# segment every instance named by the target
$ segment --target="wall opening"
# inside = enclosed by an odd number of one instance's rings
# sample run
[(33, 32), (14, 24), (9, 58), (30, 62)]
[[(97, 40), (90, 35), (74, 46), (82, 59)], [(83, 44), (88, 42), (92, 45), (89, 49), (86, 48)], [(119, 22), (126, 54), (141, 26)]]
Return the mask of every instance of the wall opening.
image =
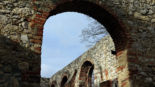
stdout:
[[(101, 7), (90, 2), (84, 1), (72, 1), (70, 2), (71, 1), (67, 2), (57, 5), (56, 9), (55, 9), (50, 12), (50, 16), (56, 15), (56, 14), (64, 12), (69, 12), (67, 11), (74, 12), (78, 12), (88, 15), (93, 18), (95, 19), (103, 25), (104, 25), (106, 29), (109, 33), (112, 38), (112, 39), (114, 42), (116, 53), (114, 53), (118, 56), (117, 54), (122, 55), (120, 54), (125, 55), (127, 55), (125, 54), (127, 53), (122, 54), (124, 50), (126, 52), (126, 49), (128, 44), (128, 40), (126, 35), (125, 26), (126, 25), (122, 24), (122, 20), (120, 23), (120, 20), (115, 17), (116, 15), (117, 14), (113, 14), (102, 8)], [(92, 65), (89, 61), (88, 61), (84, 63), (81, 68), (80, 76), (80, 80), (81, 80), (79, 85), (80, 87), (84, 86), (88, 86), (88, 75), (87, 75)], [(124, 64), (120, 64), (117, 68), (123, 65)], [(106, 69), (105, 72), (107, 74), (108, 74)], [(105, 78), (108, 79), (108, 77)], [(120, 56), (123, 57), (125, 56)]]
[(106, 10), (99, 6), (93, 3), (86, 1), (70, 1), (63, 3), (59, 5), (58, 5), (56, 9), (51, 11), (50, 13), (51, 15), (49, 16), (55, 15), (59, 13), (71, 11), (69, 12), (78, 12), (88, 15), (93, 18), (97, 20), (100, 23), (105, 26), (106, 29), (111, 36), (115, 44), (116, 52), (116, 53), (120, 51), (122, 51), (126, 49), (127, 42), (128, 42), (125, 29), (122, 29), (125, 27), (121, 27), (126, 25), (121, 24), (120, 23), (114, 16), (114, 15), (110, 13)]
[[(81, 35), (82, 31), (82, 29), (87, 28), (90, 23), (91, 25), (91, 22), (96, 21), (96, 20), (82, 13), (72, 12), (65, 12), (49, 17), (44, 26), (43, 41), (42, 45), (41, 66), (41, 77), (51, 78), (50, 77), (55, 73), (60, 70), (65, 66), (81, 55), (91, 47), (86, 47), (86, 44), (84, 43), (80, 43), (80, 39), (83, 37), (78, 37)], [(90, 22), (89, 18), (90, 19), (92, 20)], [(97, 23), (101, 25), (99, 22)], [(89, 19), (87, 19), (88, 17)], [(99, 36), (101, 36), (100, 34)], [(61, 65), (60, 63), (61, 61)]]
[(100, 87), (110, 87), (110, 81), (108, 80), (109, 81), (105, 81), (100, 83)]
[(55, 87), (57, 84), (57, 82), (56, 81), (52, 81), (51, 83), (51, 87)]
[(61, 82), (61, 87), (65, 87), (65, 85), (68, 79), (67, 76), (64, 76)]
[(87, 61), (86, 62), (85, 61), (81, 67), (80, 76), (80, 82), (79, 87), (92, 87), (92, 75), (94, 67), (94, 66), (91, 62)]
[(52, 83), (51, 87), (55, 87)]
[(88, 73), (88, 87), (94, 87), (94, 75), (93, 73), (94, 69), (93, 71), (94, 67), (95, 66), (91, 66), (91, 67)]

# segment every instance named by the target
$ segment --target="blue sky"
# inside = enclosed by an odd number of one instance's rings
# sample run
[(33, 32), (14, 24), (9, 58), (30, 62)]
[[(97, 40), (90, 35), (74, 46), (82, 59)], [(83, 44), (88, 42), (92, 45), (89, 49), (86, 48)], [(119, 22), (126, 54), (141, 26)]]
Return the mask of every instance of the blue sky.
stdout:
[(90, 22), (87, 18), (86, 15), (80, 13), (74, 12), (63, 12), (65, 13), (58, 14), (54, 16), (51, 16), (46, 22), (44, 26), (43, 41), (42, 46), (41, 65), (41, 77), (45, 77), (49, 78), (53, 75), (58, 71), (60, 70), (70, 63), (82, 54), (89, 49), (85, 45), (87, 44), (81, 43), (80, 44), (80, 39), (82, 39), (83, 38), (79, 37), (81, 35), (82, 29), (86, 28)]

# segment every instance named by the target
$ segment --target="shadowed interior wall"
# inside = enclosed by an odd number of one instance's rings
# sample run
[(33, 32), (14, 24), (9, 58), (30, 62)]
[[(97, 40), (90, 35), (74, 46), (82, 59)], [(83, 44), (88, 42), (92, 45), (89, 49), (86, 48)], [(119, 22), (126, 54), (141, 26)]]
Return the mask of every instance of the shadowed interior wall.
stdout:
[(52, 83), (51, 87), (55, 87)]

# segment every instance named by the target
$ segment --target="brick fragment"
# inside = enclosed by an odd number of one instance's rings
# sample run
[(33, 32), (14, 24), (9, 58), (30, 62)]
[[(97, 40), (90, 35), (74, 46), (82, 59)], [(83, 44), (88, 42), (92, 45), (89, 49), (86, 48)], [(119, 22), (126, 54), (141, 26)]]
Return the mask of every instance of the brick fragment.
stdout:
[(43, 29), (45, 28), (41, 26), (37, 26), (38, 29)]
[(43, 36), (43, 34), (41, 33), (37, 33), (38, 36)]
[(117, 68), (118, 71), (124, 69), (125, 67), (126, 66), (122, 66)]
[(35, 36), (34, 39), (40, 40), (42, 37), (43, 36)]
[(42, 41), (40, 40), (31, 39), (30, 41), (34, 43), (42, 43)]
[[(40, 55), (41, 53), (41, 51), (35, 51), (35, 53)], [(39, 73), (39, 75), (40, 75), (40, 74)]]
[(42, 50), (41, 49), (40, 47), (38, 47), (34, 49), (38, 50)]

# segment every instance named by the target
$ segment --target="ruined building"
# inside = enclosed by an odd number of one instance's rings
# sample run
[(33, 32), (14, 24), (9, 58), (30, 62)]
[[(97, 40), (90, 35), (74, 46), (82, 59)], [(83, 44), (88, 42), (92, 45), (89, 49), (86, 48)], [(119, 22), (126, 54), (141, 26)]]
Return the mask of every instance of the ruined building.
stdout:
[[(50, 78), (50, 83), (51, 87), (52, 87), (52, 84), (55, 87), (92, 87), (91, 85), (92, 84), (91, 77), (92, 79), (93, 69), (94, 71), (94, 85), (93, 87), (104, 87), (100, 85), (105, 85), (109, 83), (112, 87), (116, 87), (118, 86), (114, 86), (118, 84), (118, 77), (117, 62), (115, 54), (112, 54), (112, 51), (115, 51), (115, 49), (113, 41), (110, 36), (109, 34), (108, 36), (106, 36), (102, 39), (95, 45), (80, 56), (76, 59), (61, 70), (59, 71)], [(123, 76), (122, 77), (123, 79)]]
[[(99, 47), (105, 44), (100, 44), (100, 46), (96, 46), (95, 50), (90, 50), (81, 55), (77, 60), (73, 61), (75, 69), (71, 72), (72, 67), (69, 65), (64, 68), (61, 72), (55, 73), (61, 75), (56, 79), (54, 76), (50, 79), (52, 87), (55, 85), (64, 86), (74, 85), (75, 87), (82, 86), (86, 86), (90, 84), (84, 85), (86, 82), (90, 83), (89, 77), (91, 73), (88, 74), (88, 77), (84, 77), (86, 71), (90, 71), (94, 68), (94, 80), (95, 86), (99, 87), (100, 84), (109, 87), (113, 86), (116, 82), (119, 87), (154, 87), (155, 83), (155, 0), (0, 0), (0, 87), (40, 87), (41, 55), (41, 51), (43, 32), (44, 28), (43, 27), (47, 19), (51, 16), (64, 12), (77, 12), (81, 13), (86, 14), (95, 19), (103, 25), (109, 33), (112, 39), (116, 53), (115, 57), (107, 58), (101, 58), (101, 56), (105, 54), (109, 56), (115, 56), (110, 53), (110, 49), (105, 48), (105, 49)], [(110, 60), (114, 63), (105, 62)], [(104, 52), (99, 52), (96, 50), (101, 50)], [(114, 61), (117, 61), (116, 67)], [(76, 62), (78, 61), (83, 61), (80, 63)], [(98, 58), (102, 59), (100, 62)], [(83, 59), (88, 59), (86, 61)], [(84, 81), (87, 79), (88, 81)], [(92, 61), (97, 60), (94, 62)]]

